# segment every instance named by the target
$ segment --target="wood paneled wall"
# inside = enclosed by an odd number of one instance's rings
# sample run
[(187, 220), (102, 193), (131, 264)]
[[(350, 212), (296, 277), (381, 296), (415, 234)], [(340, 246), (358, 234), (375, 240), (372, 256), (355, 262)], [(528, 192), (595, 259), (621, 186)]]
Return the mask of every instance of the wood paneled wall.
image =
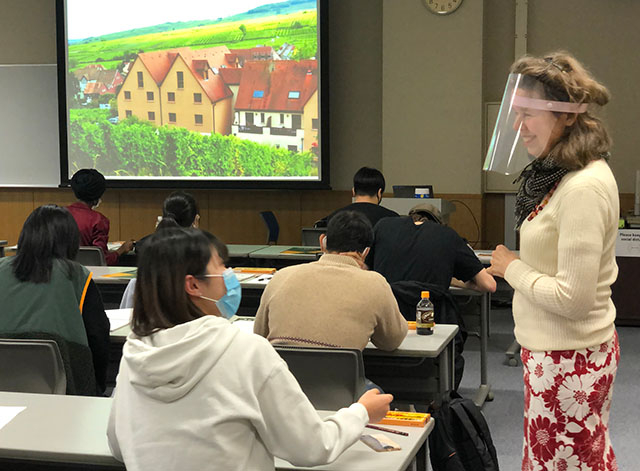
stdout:
[[(351, 203), (351, 191), (312, 191), (192, 190), (200, 207), (201, 227), (214, 233), (227, 243), (250, 244), (260, 244), (266, 241), (266, 229), (258, 213), (268, 209), (275, 213), (280, 225), (279, 244), (299, 244), (301, 240), (301, 227), (308, 227), (337, 208)], [(110, 240), (138, 239), (154, 230), (157, 216), (161, 215), (162, 202), (172, 190), (126, 190), (108, 189), (98, 210), (111, 220)], [(503, 241), (504, 223), (504, 196), (496, 194), (479, 195), (471, 194), (441, 194), (437, 196), (453, 202), (457, 209), (451, 216), (449, 225), (476, 248), (492, 248)], [(75, 201), (72, 191), (68, 189), (46, 189), (0, 188), (0, 239), (7, 239), (10, 246), (16, 243), (24, 220), (36, 207), (49, 203), (68, 205)], [(634, 194), (623, 192), (620, 196), (621, 214), (633, 209)]]

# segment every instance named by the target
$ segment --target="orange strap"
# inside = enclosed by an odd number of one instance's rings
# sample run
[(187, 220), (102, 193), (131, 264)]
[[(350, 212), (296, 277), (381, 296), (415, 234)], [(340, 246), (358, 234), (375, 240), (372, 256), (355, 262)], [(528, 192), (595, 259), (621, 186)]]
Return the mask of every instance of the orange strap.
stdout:
[(86, 293), (88, 289), (89, 284), (92, 278), (92, 272), (90, 272), (85, 284), (79, 305), (80, 311), (82, 316), (82, 314), (84, 301), (85, 299)]

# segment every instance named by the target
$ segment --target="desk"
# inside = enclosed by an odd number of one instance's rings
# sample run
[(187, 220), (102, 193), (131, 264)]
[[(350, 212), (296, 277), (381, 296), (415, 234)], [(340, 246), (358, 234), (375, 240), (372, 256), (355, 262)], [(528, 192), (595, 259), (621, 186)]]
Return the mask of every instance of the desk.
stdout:
[(473, 400), (478, 407), (482, 407), (486, 400), (493, 400), (493, 394), (491, 391), (491, 386), (488, 381), (488, 367), (487, 363), (488, 343), (491, 302), (491, 293), (487, 292), (481, 292), (474, 290), (451, 286), (450, 293), (454, 296), (481, 296), (480, 321), (480, 331), (477, 333), (480, 340), (480, 385), (476, 394)]
[(281, 245), (272, 245), (253, 252), (249, 254), (249, 258), (256, 259), (263, 259), (284, 261), (315, 261), (317, 258), (317, 253), (299, 253), (295, 254), (283, 253), (285, 251), (295, 248), (303, 248), (307, 250), (315, 250), (320, 251), (320, 247), (309, 246), (303, 247), (299, 246)]
[[(112, 398), (16, 393), (0, 392), (0, 406), (26, 406), (26, 409), (0, 430), (0, 468), (5, 463), (69, 464), (85, 468), (125, 470), (124, 465), (113, 458), (108, 447), (106, 432)], [(393, 427), (409, 432), (408, 438), (393, 434), (393, 440), (400, 444), (403, 450), (397, 452), (377, 453), (358, 442), (348, 449), (333, 464), (311, 468), (315, 470), (394, 470), (403, 471), (415, 455), (426, 449), (426, 440), (434, 425), (433, 418), (424, 428), (412, 427)], [(294, 470), (307, 468), (297, 468), (278, 458), (275, 465), (278, 470)], [(325, 417), (332, 412), (320, 411), (321, 416)]]
[[(124, 292), (129, 281), (137, 274), (137, 267), (97, 266), (89, 266), (86, 268), (93, 273), (93, 279), (100, 291), (106, 308), (118, 308)], [(258, 274), (240, 282), (243, 292), (243, 298), (241, 304), (242, 311), (246, 314), (253, 314), (256, 312), (262, 292), (270, 279), (270, 275), (263, 275)], [(119, 277), (114, 275), (122, 272), (127, 276)]]
[(263, 244), (261, 245), (232, 244), (227, 245), (229, 253), (229, 258), (248, 258), (250, 254), (257, 251), (269, 247)]
[[(440, 397), (454, 388), (454, 366), (455, 357), (453, 340), (459, 329), (457, 325), (436, 324), (433, 335), (425, 336), (418, 336), (415, 330), (409, 330), (406, 337), (398, 348), (391, 352), (379, 350), (370, 341), (364, 350), (363, 355), (365, 362), (365, 370), (367, 365), (367, 360), (375, 363), (375, 359), (384, 358), (391, 364), (396, 360), (405, 358), (422, 359), (438, 359), (438, 374), (436, 391)], [(254, 317), (232, 317), (232, 322), (239, 320), (248, 322), (243, 322), (242, 330), (253, 332), (252, 324)], [(114, 341), (120, 341), (119, 336), (127, 334), (119, 329), (111, 334)], [(418, 397), (431, 391), (426, 390), (412, 391)], [(385, 384), (379, 384), (384, 390)], [(423, 399), (419, 402), (430, 402)], [(382, 366), (388, 370), (389, 366)], [(375, 378), (369, 378), (375, 382)]]

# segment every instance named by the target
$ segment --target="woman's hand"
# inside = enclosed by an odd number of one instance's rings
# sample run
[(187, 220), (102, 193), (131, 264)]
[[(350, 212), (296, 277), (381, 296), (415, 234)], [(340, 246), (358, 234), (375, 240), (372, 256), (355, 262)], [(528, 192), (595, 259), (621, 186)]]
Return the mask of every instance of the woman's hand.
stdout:
[(369, 423), (375, 423), (383, 419), (386, 414), (389, 410), (389, 405), (393, 398), (392, 394), (380, 394), (379, 390), (374, 388), (366, 391), (359, 399), (358, 403), (362, 404), (367, 410), (369, 417)]
[(510, 263), (519, 258), (504, 245), (498, 245), (492, 253), (491, 260), (491, 266), (487, 270), (490, 274), (494, 276), (498, 276), (503, 278), (507, 268)]

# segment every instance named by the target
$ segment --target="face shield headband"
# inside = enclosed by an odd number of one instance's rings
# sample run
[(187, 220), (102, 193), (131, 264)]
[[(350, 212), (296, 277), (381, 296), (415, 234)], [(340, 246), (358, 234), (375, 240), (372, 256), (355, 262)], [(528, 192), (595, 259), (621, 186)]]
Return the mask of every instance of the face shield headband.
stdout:
[(523, 83), (524, 76), (520, 74), (510, 74), (507, 83), (488, 150), (483, 169), (508, 175), (518, 173), (533, 159), (546, 155), (562, 133), (564, 128), (558, 123), (559, 117), (556, 113), (569, 113), (574, 114), (586, 112), (589, 104), (567, 102), (545, 99), (544, 84), (527, 76), (526, 87)]

